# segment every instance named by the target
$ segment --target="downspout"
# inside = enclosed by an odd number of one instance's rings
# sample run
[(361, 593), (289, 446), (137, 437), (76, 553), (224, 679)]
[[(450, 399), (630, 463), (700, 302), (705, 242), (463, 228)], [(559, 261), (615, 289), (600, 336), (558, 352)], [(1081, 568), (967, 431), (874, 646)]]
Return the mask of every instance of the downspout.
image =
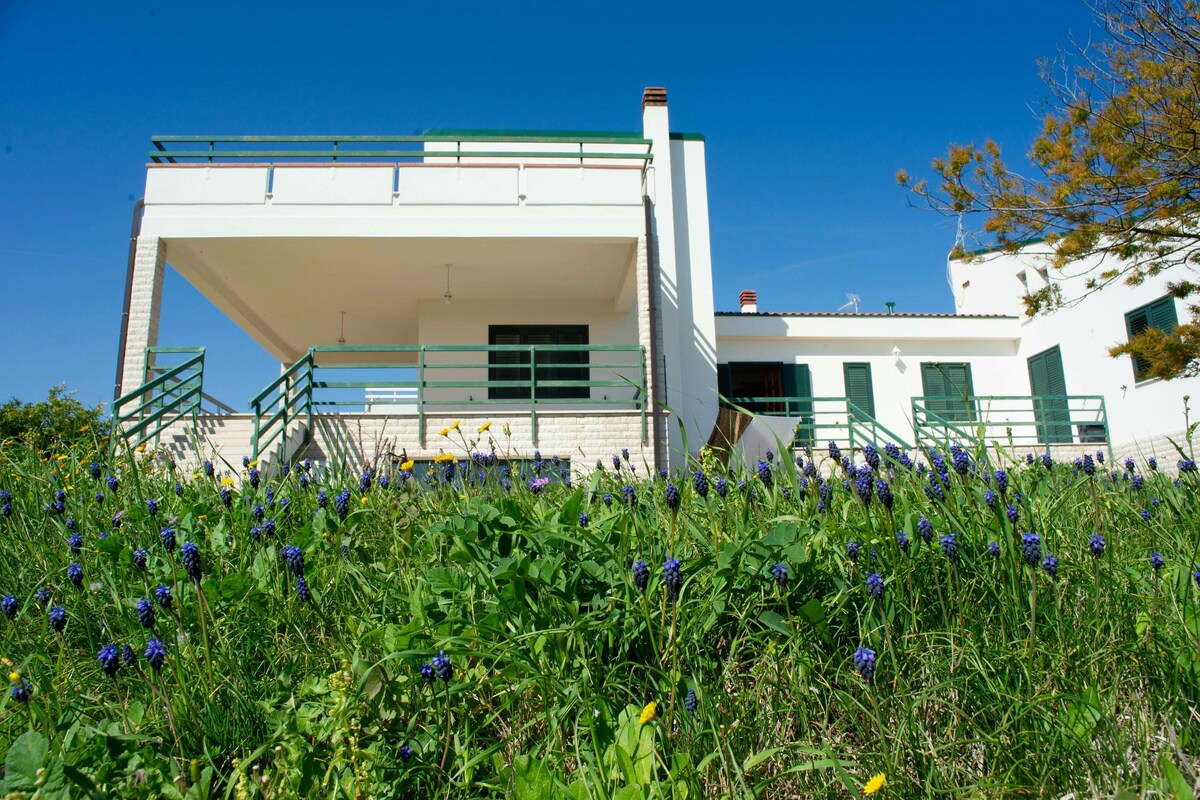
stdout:
[(119, 399), (122, 393), (122, 382), (125, 365), (125, 356), (128, 338), (128, 329), (131, 307), (137, 243), (140, 233), (142, 218), (144, 210), (144, 198), (139, 198), (133, 208), (123, 308), (120, 327), (119, 346), (114, 388), (113, 401)]
[(653, 388), (653, 396), (649, 397), (651, 417), (652, 443), (656, 469), (666, 466), (666, 455), (663, 449), (664, 444), (659, 423), (661, 415), (659, 399), (663, 391), (658, 354), (658, 293), (657, 259), (653, 226), (653, 212), (651, 198), (645, 194), (643, 200), (645, 219), (649, 305), (648, 312), (650, 331), (650, 339), (648, 357), (650, 364), (650, 377)]

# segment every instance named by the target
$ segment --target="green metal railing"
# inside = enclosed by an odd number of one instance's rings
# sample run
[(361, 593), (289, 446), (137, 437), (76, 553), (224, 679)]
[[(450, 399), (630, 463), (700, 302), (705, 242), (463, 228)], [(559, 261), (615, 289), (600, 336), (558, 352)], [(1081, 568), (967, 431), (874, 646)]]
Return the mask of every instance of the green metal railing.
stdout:
[[(411, 406), (418, 420), (419, 444), (426, 445), (426, 418), (434, 408), (451, 414), (459, 409), (472, 410), (479, 407), (508, 406), (529, 414), (533, 444), (538, 444), (538, 412), (552, 406), (631, 408), (640, 412), (643, 444), (647, 441), (646, 367), (644, 349), (638, 345), (382, 345), (374, 346), (321, 346), (313, 348), (249, 402), (255, 418), (252, 446), (254, 458), (286, 439), (291, 425), (302, 418), (311, 433), (313, 416), (325, 410), (370, 411), (365, 395), (368, 389), (412, 390), (416, 393)], [(325, 370), (352, 370), (390, 373), (381, 378), (330, 380), (318, 374)], [(362, 390), (362, 394), (354, 399), (334, 399), (333, 394)], [(561, 355), (584, 355), (588, 360), (562, 360)], [(396, 377), (398, 370), (413, 371), (413, 378)], [(466, 354), (483, 355), (483, 361), (466, 360)], [(436, 378), (439, 370), (454, 372), (445, 379)], [(495, 379), (498, 371), (519, 378)], [(492, 357), (499, 354), (508, 355), (503, 360)], [(605, 360), (591, 361), (596, 354)], [(501, 393), (517, 396), (492, 396)]]
[[(112, 412), (116, 434), (113, 439), (114, 447), (121, 441), (133, 448), (157, 438), (161, 432), (185, 417), (195, 417), (202, 413), (230, 413), (234, 410), (203, 392), (203, 380), (205, 349), (201, 347), (151, 347), (144, 352), (143, 384), (112, 402)], [(159, 358), (170, 360), (175, 357), (182, 357), (182, 361), (172, 366), (159, 364)]]
[(1111, 446), (1104, 396), (1098, 395), (978, 396), (914, 397), (911, 402), (914, 433), (918, 446), (943, 446), (952, 441), (976, 445), (997, 442), (1043, 447), (1059, 444), (1093, 444)]
[[(153, 163), (170, 163), (240, 161), (251, 159), (296, 161), (300, 160), (331, 161), (454, 159), (456, 163), (481, 159), (532, 159), (571, 162), (625, 160), (641, 162), (643, 168), (652, 161), (651, 140), (634, 136), (578, 135), (485, 135), (448, 134), (409, 136), (152, 136), (154, 149), (148, 153)], [(503, 147), (517, 145), (562, 144), (578, 145), (578, 150), (524, 150)], [(608, 150), (591, 152), (587, 146), (622, 145), (644, 148), (644, 152)], [(480, 150), (463, 149), (463, 144), (497, 144), (495, 149)], [(427, 144), (448, 146), (435, 149), (424, 149)]]
[(765, 416), (780, 416), (797, 418), (793, 441), (785, 444), (815, 446), (834, 441), (851, 451), (866, 444), (880, 445), (891, 442), (904, 449), (912, 447), (906, 441), (845, 397), (812, 397), (788, 396), (784, 397), (721, 397), (721, 406)]

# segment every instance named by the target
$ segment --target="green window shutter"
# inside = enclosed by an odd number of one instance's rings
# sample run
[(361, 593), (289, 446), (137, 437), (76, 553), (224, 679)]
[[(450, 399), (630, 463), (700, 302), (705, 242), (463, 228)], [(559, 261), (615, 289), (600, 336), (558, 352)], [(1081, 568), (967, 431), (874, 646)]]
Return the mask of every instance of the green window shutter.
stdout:
[[(1174, 298), (1167, 296), (1127, 313), (1125, 317), (1128, 338), (1132, 339), (1150, 328), (1157, 328), (1169, 334), (1173, 332), (1178, 322)], [(1132, 358), (1135, 381), (1140, 381), (1149, 377), (1150, 363), (1144, 359)]]
[(719, 396), (727, 398), (731, 396), (733, 382), (732, 381), (732, 368), (730, 363), (717, 363), (717, 387)]
[(845, 363), (843, 367), (846, 398), (862, 412), (871, 417), (875, 416), (872, 379), (870, 363)]
[(783, 395), (788, 398), (799, 398), (786, 401), (785, 415), (802, 418), (792, 445), (812, 444), (813, 428), (813, 411), (811, 374), (807, 364), (784, 363), (781, 368)]
[(1152, 304), (1148, 309), (1149, 323), (1151, 327), (1155, 327), (1168, 333), (1172, 333), (1178, 322), (1175, 305), (1174, 298), (1170, 297), (1164, 297)]
[(970, 363), (924, 362), (922, 366), (922, 376), (923, 390), (926, 398), (934, 398), (926, 401), (926, 409), (950, 421), (966, 421), (972, 418), (970, 397), (973, 393)]
[(1069, 402), (1066, 398), (1066, 386), (1060, 348), (1056, 346), (1028, 358), (1031, 391), (1034, 397), (1033, 407), (1040, 443), (1069, 443), (1073, 441), (1070, 420)]

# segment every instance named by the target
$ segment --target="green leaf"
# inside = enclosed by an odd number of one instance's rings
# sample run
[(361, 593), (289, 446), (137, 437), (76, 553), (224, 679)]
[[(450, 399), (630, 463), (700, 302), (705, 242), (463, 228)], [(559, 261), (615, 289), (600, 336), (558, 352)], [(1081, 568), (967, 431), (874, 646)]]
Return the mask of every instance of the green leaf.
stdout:
[(35, 731), (29, 731), (17, 738), (9, 748), (5, 764), (6, 768), (5, 788), (8, 793), (20, 791), (33, 792), (36, 788), (38, 770), (44, 766), (49, 749), (49, 744), (46, 738)]
[(1179, 770), (1170, 759), (1164, 756), (1163, 761), (1164, 790), (1176, 800), (1194, 800), (1195, 794)]
[(792, 635), (794, 632), (784, 620), (781, 615), (773, 611), (767, 610), (760, 613), (758, 620), (765, 626), (785, 635)]
[(750, 772), (754, 767), (772, 758), (785, 748), (780, 747), (774, 747), (759, 752), (747, 758), (742, 765), (742, 772)]
[(538, 800), (556, 795), (555, 781), (548, 767), (540, 761), (528, 755), (518, 755), (513, 760), (513, 796), (519, 800)]

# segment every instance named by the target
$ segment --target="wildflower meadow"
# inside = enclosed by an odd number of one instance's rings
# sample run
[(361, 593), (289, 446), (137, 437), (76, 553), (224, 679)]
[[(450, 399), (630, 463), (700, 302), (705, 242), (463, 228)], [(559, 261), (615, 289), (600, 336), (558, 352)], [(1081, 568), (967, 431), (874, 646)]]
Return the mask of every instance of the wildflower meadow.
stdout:
[(571, 462), (569, 454), (515, 456), (486, 428), (445, 431), (445, 457), (419, 464), (384, 455), (365, 465), (212, 463), (183, 467), (161, 452), (116, 451), (98, 440), (40, 453), (11, 442), (0, 448), (0, 644), (7, 684), (0, 702), (1, 796), (29, 798), (378, 798), (411, 797), (619, 798), (1139, 796), (1193, 798), (1200, 758), (1200, 474), (1185, 452), (1177, 463), (1112, 459), (1096, 451), (1073, 460), (946, 445), (941, 452), (785, 447), (757, 464), (724, 464), (708, 449), (681, 471), (646, 475), (637, 449), (594, 464)]

